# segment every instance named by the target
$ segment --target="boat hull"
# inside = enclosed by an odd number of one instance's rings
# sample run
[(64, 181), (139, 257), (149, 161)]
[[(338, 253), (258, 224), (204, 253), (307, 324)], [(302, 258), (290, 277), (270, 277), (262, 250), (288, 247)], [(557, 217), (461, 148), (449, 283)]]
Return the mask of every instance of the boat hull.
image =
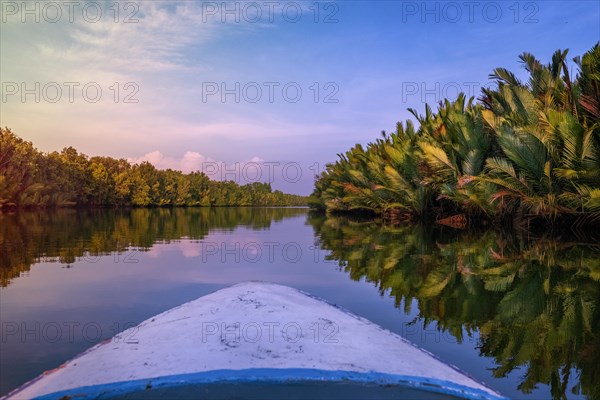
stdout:
[(123, 398), (281, 398), (284, 392), (286, 398), (326, 397), (331, 398), (423, 398), (500, 399), (500, 395), (397, 335), (366, 320), (295, 289), (275, 284), (248, 282), (218, 291), (155, 316), (109, 340), (97, 345), (54, 370), (48, 372), (10, 394), (6, 398), (72, 399)]

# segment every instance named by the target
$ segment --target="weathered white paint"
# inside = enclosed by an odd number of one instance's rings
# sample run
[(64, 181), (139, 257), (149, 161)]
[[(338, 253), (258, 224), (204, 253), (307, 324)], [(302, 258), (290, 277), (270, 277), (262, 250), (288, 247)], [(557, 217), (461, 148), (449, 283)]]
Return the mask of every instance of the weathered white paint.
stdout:
[(493, 396), (497, 394), (408, 342), (401, 337), (370, 322), (292, 288), (270, 283), (250, 282), (223, 289), (167, 311), (143, 322), (109, 341), (97, 345), (86, 352), (11, 394), (8, 398), (29, 398), (77, 387), (222, 369), (240, 370), (254, 368), (310, 368), (335, 371), (379, 372), (420, 377), (431, 377), (482, 390)]

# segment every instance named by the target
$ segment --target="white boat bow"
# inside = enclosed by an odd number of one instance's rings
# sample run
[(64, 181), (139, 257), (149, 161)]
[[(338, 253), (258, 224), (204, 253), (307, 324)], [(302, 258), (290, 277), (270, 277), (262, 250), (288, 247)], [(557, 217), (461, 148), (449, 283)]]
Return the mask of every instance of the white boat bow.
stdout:
[(162, 313), (90, 349), (59, 367), (44, 374), (9, 394), (6, 399), (156, 398), (161, 396), (227, 398), (230, 392), (242, 397), (244, 384), (255, 384), (255, 391), (264, 393), (264, 388), (287, 388), (286, 397), (294, 399), (292, 387), (297, 387), (300, 392), (311, 384), (310, 394), (319, 385), (341, 395), (345, 387), (350, 394), (360, 394), (363, 387), (371, 394), (401, 393), (417, 398), (425, 393), (432, 398), (502, 399), (501, 395), (397, 335), (371, 322), (293, 288), (270, 283), (248, 282), (220, 290)]

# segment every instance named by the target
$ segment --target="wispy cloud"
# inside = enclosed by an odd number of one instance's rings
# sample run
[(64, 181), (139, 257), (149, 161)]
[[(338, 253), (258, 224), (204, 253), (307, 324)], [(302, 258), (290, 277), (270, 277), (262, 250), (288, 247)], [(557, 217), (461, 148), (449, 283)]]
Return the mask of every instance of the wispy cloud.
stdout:
[[(8, 21), (2, 26), (3, 35), (19, 36), (21, 40), (17, 41), (9, 40), (3, 41), (3, 48), (10, 57), (11, 62), (6, 64), (7, 70), (2, 74), (10, 79), (14, 74), (23, 79), (34, 79), (43, 74), (57, 79), (72, 78), (96, 79), (96, 74), (118, 75), (189, 68), (185, 53), (187, 46), (203, 44), (213, 38), (216, 30), (225, 28), (219, 23), (203, 22), (199, 2), (143, 1), (145, 2), (131, 2), (139, 7), (133, 16), (137, 22), (124, 23), (125, 16), (121, 15), (117, 23), (109, 10), (104, 9), (104, 16), (95, 23), (81, 17), (81, 10), (76, 9), (74, 21), (70, 23), (66, 17), (54, 24), (42, 21), (36, 24), (19, 22), (20, 15), (9, 16)], [(37, 76), (23, 76), (17, 61), (26, 61), (34, 55), (37, 62), (34, 72)], [(35, 29), (31, 30), (33, 24)]]

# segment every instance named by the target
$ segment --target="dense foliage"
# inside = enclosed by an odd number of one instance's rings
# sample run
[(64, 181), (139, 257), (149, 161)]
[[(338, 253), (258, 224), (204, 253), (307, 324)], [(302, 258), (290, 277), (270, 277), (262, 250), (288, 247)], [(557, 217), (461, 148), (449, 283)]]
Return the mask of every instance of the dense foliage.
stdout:
[(329, 165), (317, 181), (310, 203), (312, 207), (334, 211), (368, 210), (385, 215), (392, 214), (408, 220), (430, 215), (439, 218), (460, 214), (497, 221), (539, 219), (553, 223), (560, 219), (574, 221), (579, 225), (600, 221), (600, 43), (583, 55), (574, 59), (579, 71), (572, 81), (566, 50), (554, 52), (551, 63), (544, 65), (529, 53), (521, 54), (520, 59), (529, 75), (528, 82), (523, 82), (507, 69), (497, 68), (490, 76), (496, 83), (494, 88), (485, 88), (478, 102), (461, 95), (454, 101), (440, 102), (437, 112), (426, 106), (424, 116), (409, 110), (420, 123), (417, 129), (409, 120), (404, 124), (398, 123), (396, 131), (368, 144), (365, 148), (359, 144), (340, 156), (337, 162)]
[(7, 207), (100, 206), (295, 206), (307, 204), (304, 197), (271, 190), (271, 184), (255, 182), (240, 186), (233, 181), (213, 181), (201, 172), (184, 173), (170, 169), (158, 170), (148, 162), (132, 165), (126, 160), (107, 157), (89, 157), (68, 146), (60, 152), (42, 153), (35, 148), (31, 142), (25, 141), (6, 128), (0, 130), (0, 208)]
[(505, 232), (487, 229), (483, 232), (431, 229), (432, 225), (414, 224), (407, 226), (375, 224), (370, 221), (362, 222), (340, 218), (313, 217), (310, 221), (323, 249), (331, 251), (328, 258), (337, 261), (340, 268), (354, 280), (371, 282), (378, 287), (381, 294), (395, 299), (396, 306), (415, 317), (415, 323), (430, 332), (437, 329), (442, 334), (457, 341), (475, 341), (481, 355), (494, 358), (496, 365), (492, 374), (499, 379), (512, 372), (520, 378), (519, 391), (531, 393), (539, 384), (549, 385), (553, 399), (566, 399), (572, 393), (585, 395), (591, 399), (600, 398), (600, 244), (597, 235), (572, 238), (543, 236), (535, 238), (515, 236), (513, 231)]

